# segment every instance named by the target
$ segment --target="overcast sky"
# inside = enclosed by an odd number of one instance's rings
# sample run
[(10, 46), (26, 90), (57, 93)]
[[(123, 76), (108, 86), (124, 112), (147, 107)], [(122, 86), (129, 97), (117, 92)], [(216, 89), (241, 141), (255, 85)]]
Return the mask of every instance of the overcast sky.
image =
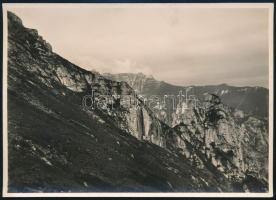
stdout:
[(47, 8), (36, 6), (36, 8), (13, 8), (9, 9), (20, 17), (26, 27), (38, 29), (40, 35), (52, 45), (54, 51), (74, 63), (86, 69), (102, 72), (116, 73), (129, 72), (134, 73), (141, 72), (148, 75), (153, 75), (156, 79), (179, 85), (200, 85), (225, 83), (237, 86), (261, 86), (268, 87), (268, 9), (264, 8), (190, 8), (171, 6), (121, 7), (117, 5), (116, 7), (110, 6), (92, 6), (77, 8), (71, 6)]

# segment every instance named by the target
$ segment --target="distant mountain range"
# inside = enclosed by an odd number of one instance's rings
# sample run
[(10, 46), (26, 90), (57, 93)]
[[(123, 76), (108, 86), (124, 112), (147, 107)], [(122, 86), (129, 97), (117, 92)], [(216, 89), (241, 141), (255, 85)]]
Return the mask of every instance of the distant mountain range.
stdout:
[[(268, 192), (268, 123), (266, 118), (252, 115), (230, 107), (226, 104), (226, 98), (234, 105), (241, 103), (240, 109), (247, 109), (246, 102), (258, 113), (254, 106), (258, 106), (258, 110), (262, 109), (260, 102), (266, 99), (267, 90), (262, 88), (240, 88), (223, 85), (219, 86), (193, 87), (191, 91), (200, 95), (202, 107), (194, 107), (188, 102), (178, 102), (175, 109), (167, 113), (163, 107), (150, 108), (135, 91), (149, 95), (156, 94), (173, 94), (186, 88), (168, 84), (143, 75), (103, 75), (85, 70), (53, 52), (51, 46), (35, 30), (24, 27), (21, 19), (12, 13), (8, 11), (8, 168), (8, 192), (15, 192)], [(255, 94), (258, 101), (252, 99)], [(170, 113), (170, 119), (165, 116)], [(250, 94), (250, 98), (244, 98)], [(127, 104), (124, 97), (128, 99)]]
[(225, 84), (216, 85), (198, 86), (178, 86), (170, 84), (166, 82), (157, 80), (151, 76), (147, 76), (141, 73), (133, 74), (135, 73), (123, 73), (115, 74), (105, 73), (104, 76), (112, 80), (118, 81), (122, 81), (126, 82), (134, 89), (139, 93), (147, 96), (152, 95), (171, 95), (169, 94), (177, 95), (181, 90), (185, 94), (186, 89), (190, 88), (189, 89), (188, 95), (194, 95), (200, 99), (203, 99), (204, 94), (209, 93), (215, 94), (219, 96), (223, 102), (231, 107), (241, 110), (249, 114), (254, 114), (255, 116), (268, 118), (268, 100), (269, 92), (267, 88), (259, 87), (238, 87), (232, 86)]

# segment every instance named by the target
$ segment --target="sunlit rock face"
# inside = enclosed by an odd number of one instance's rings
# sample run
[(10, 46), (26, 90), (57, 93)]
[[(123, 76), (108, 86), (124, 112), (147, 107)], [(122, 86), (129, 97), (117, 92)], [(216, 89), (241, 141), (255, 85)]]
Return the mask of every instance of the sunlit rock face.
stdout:
[(132, 87), (144, 90), (147, 84), (158, 85), (152, 77), (145, 78), (141, 73), (139, 77), (132, 77), (130, 86), (126, 81), (119, 82), (107, 78), (98, 73), (87, 71), (71, 63), (53, 52), (51, 46), (40, 36), (36, 30), (25, 28), (19, 18), (12, 13), (8, 13), (9, 28), (8, 41), (8, 71), (9, 115), (9, 155), (11, 187), (16, 188), (22, 188), (26, 191), (69, 191), (74, 187), (76, 191), (103, 191), (102, 186), (108, 191), (180, 191), (184, 192), (201, 191), (267, 191), (268, 134), (266, 121), (247, 114), (239, 110), (234, 110), (223, 104), (217, 95), (207, 95), (198, 107), (194, 107), (194, 102), (181, 102), (176, 104), (176, 110), (170, 110), (169, 115), (161, 103), (156, 102), (151, 108)]
[[(268, 143), (267, 144), (268, 134), (266, 120), (261, 120), (251, 116), (246, 116), (243, 112), (231, 109), (221, 103), (219, 97), (215, 95), (207, 94), (201, 106), (197, 107), (188, 108), (183, 111), (183, 104), (179, 105), (174, 115), (175, 128), (187, 142), (191, 144), (193, 148), (193, 151), (199, 151), (204, 157), (211, 161), (212, 165), (231, 179), (236, 179), (243, 180), (247, 173), (252, 172), (256, 178), (260, 178), (264, 181), (267, 180)], [(187, 144), (182, 147), (185, 155), (187, 154)], [(192, 156), (191, 152), (187, 155)], [(177, 145), (181, 147), (181, 144)]]

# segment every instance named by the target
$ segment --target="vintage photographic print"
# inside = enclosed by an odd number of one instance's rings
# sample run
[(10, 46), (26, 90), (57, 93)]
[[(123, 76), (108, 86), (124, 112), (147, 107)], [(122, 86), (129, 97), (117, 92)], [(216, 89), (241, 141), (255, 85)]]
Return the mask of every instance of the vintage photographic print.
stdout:
[(69, 4), (7, 3), (3, 5), (3, 188), (3, 196), (10, 197), (114, 196), (147, 197), (228, 196), (233, 197), (272, 197), (273, 94), (273, 3), (215, 4), (190, 4), (104, 3)]

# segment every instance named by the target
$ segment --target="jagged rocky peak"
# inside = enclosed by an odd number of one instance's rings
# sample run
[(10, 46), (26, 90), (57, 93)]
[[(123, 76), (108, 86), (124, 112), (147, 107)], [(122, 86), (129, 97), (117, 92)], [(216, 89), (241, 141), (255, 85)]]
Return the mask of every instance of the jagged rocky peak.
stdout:
[[(8, 21), (9, 19), (8, 28), (8, 33), (9, 35), (13, 35), (16, 40), (20, 40), (25, 42), (28, 46), (32, 53), (36, 53), (41, 54), (46, 56), (47, 55), (52, 53), (52, 49), (51, 45), (47, 42), (39, 35), (37, 30), (35, 29), (28, 29), (23, 26), (22, 20), (13, 13), (12, 12), (8, 12)], [(28, 31), (21, 32), (22, 29), (27, 29)]]
[(114, 74), (106, 73), (102, 74), (107, 78), (116, 81), (122, 81), (126, 82), (138, 93), (142, 94), (145, 88), (145, 85), (149, 85), (147, 84), (151, 82), (156, 82), (156, 81), (152, 75), (146, 75), (140, 72), (141, 73), (122, 73)]
[(20, 27), (20, 25), (23, 26), (22, 20), (17, 16), (13, 13), (9, 11), (8, 12), (8, 17), (9, 23), (17, 23)]

